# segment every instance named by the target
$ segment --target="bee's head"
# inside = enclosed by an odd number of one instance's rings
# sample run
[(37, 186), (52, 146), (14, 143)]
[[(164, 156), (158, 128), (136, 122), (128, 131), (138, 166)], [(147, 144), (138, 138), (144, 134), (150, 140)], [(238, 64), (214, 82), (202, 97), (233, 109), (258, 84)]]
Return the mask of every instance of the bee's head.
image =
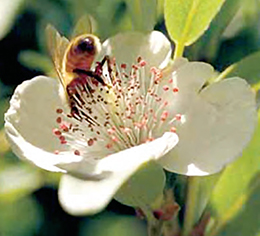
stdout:
[(99, 40), (96, 36), (92, 35), (82, 35), (84, 36), (80, 36), (75, 42), (73, 46), (75, 53), (80, 54), (86, 54), (90, 56), (93, 56), (97, 54), (101, 49), (100, 41)]

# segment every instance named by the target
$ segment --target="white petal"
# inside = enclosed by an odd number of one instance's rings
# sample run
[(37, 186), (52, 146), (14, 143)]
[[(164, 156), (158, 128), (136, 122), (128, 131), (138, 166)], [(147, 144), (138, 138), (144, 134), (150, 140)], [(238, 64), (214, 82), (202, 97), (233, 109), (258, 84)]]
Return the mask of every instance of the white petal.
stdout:
[[(167, 71), (161, 82), (159, 89), (157, 90), (157, 94), (161, 97), (163, 101), (167, 101), (168, 105), (164, 109), (169, 113), (168, 117), (169, 121), (174, 118), (178, 114), (185, 115), (190, 106), (192, 101), (197, 97), (199, 92), (202, 88), (206, 81), (213, 76), (214, 71), (213, 67), (208, 64), (201, 62), (189, 62), (181, 57), (173, 63), (170, 68), (167, 68)], [(164, 128), (169, 131), (174, 126), (178, 131), (179, 124), (185, 120), (185, 116), (182, 116), (181, 122), (176, 122), (172, 123), (168, 121), (164, 123)], [(160, 127), (152, 132), (157, 136), (161, 131)], [(166, 86), (170, 88), (166, 92), (163, 87)], [(178, 92), (173, 92), (174, 87), (178, 89)]]
[(176, 82), (177, 87), (181, 89), (183, 93), (190, 93), (191, 91), (196, 93), (201, 89), (205, 82), (213, 76), (214, 71), (213, 67), (206, 63), (200, 62), (190, 62), (186, 63), (182, 63), (182, 67), (181, 65), (173, 74), (173, 78)]
[(214, 71), (213, 67), (208, 64), (201, 62), (189, 62), (187, 63), (183, 63), (177, 70), (172, 73), (172, 77), (173, 81), (172, 86), (179, 89), (178, 93), (173, 93), (172, 90), (163, 93), (163, 98), (170, 102), (169, 105), (171, 112), (180, 113), (184, 113), (189, 105), (190, 107), (190, 101), (194, 98), (205, 83), (209, 79), (213, 76)]
[(5, 128), (6, 134), (15, 153), (19, 157), (27, 159), (42, 168), (52, 171), (62, 171), (58, 168), (53, 166), (61, 161), (68, 162), (68, 160), (75, 161), (79, 159), (78, 157), (70, 156), (66, 157), (52, 154), (56, 149), (60, 150), (64, 149), (52, 133), (52, 129), (56, 126), (55, 122), (57, 117), (56, 109), (62, 107), (58, 92), (58, 84), (56, 80), (42, 76), (40, 76), (25, 82), (17, 87), (11, 99), (9, 108), (5, 115)]
[(193, 175), (205, 175), (214, 173), (219, 171), (227, 164), (240, 155), (243, 149), (249, 141), (253, 133), (257, 118), (255, 102), (255, 97), (249, 86), (244, 80), (237, 78), (233, 78), (216, 83), (209, 86), (201, 92), (197, 98), (190, 101), (190, 109), (186, 114), (186, 122), (177, 130), (180, 140), (176, 148), (166, 155), (161, 162), (167, 170), (182, 174)]
[(170, 43), (166, 37), (161, 33), (157, 31), (152, 31), (154, 32), (148, 34), (144, 34), (139, 32), (130, 32), (118, 34), (115, 36), (105, 41), (102, 46), (102, 50), (101, 55), (108, 55), (116, 57), (116, 62), (119, 66), (122, 62), (123, 63), (127, 64), (130, 69), (132, 65), (137, 63), (137, 59), (140, 55), (147, 63), (149, 68), (153, 66), (159, 67), (162, 63), (166, 65), (165, 60), (169, 61), (171, 53), (171, 47)]
[(194, 164), (189, 164), (187, 167), (187, 172), (185, 174), (189, 176), (202, 176), (209, 175), (209, 173), (207, 172), (205, 172), (196, 167)]
[(56, 166), (64, 170), (66, 170), (66, 173), (80, 179), (87, 180), (99, 180), (104, 178), (110, 174), (112, 172), (108, 171), (104, 171), (97, 168), (97, 164), (99, 161), (99, 159), (93, 159), (92, 156), (91, 157), (87, 157), (80, 159), (76, 160), (73, 162), (63, 162), (57, 163), (57, 165)]
[(30, 144), (30, 143), (23, 139), (23, 138), (17, 131), (9, 122), (6, 126), (7, 138), (11, 146), (14, 153), (21, 158), (23, 158), (31, 162), (37, 166), (46, 170), (56, 172), (61, 172), (66, 173), (67, 171), (58, 167), (57, 168), (57, 164), (65, 163), (69, 163), (80, 162), (82, 159), (82, 157), (68, 153), (70, 152), (66, 153), (64, 152), (63, 154), (57, 155), (51, 152), (48, 152), (44, 150)]
[(173, 133), (166, 133), (161, 137), (149, 143), (143, 144), (111, 155), (101, 160), (97, 165), (97, 170), (104, 171), (110, 173), (105, 178), (98, 180), (81, 180), (68, 175), (64, 176), (61, 181), (59, 191), (59, 199), (64, 209), (71, 214), (77, 215), (88, 214), (93, 214), (99, 212), (107, 205), (121, 185), (142, 165), (152, 160), (156, 160), (160, 158), (174, 147), (178, 141), (178, 136)]

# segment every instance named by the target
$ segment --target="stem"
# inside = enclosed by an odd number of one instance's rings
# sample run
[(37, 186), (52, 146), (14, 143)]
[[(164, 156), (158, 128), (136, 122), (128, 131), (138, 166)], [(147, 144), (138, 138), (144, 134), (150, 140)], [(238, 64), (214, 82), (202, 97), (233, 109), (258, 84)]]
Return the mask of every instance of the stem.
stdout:
[(183, 43), (179, 42), (180, 43), (176, 43), (175, 45), (174, 58), (172, 59), (175, 59), (179, 57), (182, 57), (184, 50), (185, 47)]
[(199, 183), (198, 178), (194, 177), (188, 177), (188, 186), (186, 202), (185, 209), (184, 223), (183, 227), (183, 231), (182, 235), (184, 236), (188, 236), (192, 230), (194, 225), (195, 216), (196, 210), (196, 205), (198, 196), (197, 192), (199, 188), (198, 189)]
[(198, 1), (194, 0), (193, 2), (192, 0), (192, 5), (188, 14), (186, 20), (182, 33), (180, 40), (178, 43), (176, 41), (176, 46), (174, 54), (174, 59), (176, 59), (178, 57), (182, 57), (185, 46), (185, 44), (189, 42), (189, 38), (188, 35), (191, 29), (191, 26), (193, 22), (193, 18), (196, 14), (197, 8), (201, 1)]
[(139, 205), (143, 205), (140, 208), (143, 212), (146, 217), (147, 221), (148, 229), (148, 236), (161, 236), (162, 229), (163, 223), (162, 221), (155, 219), (150, 209), (145, 205), (141, 204)]
[(163, 223), (164, 222), (155, 220), (152, 222), (148, 222), (148, 235), (151, 236), (161, 236)]
[(180, 235), (180, 226), (178, 220), (177, 216), (176, 218), (175, 216), (174, 219), (170, 222), (166, 222), (163, 226), (163, 236), (175, 236)]
[(220, 73), (216, 79), (214, 79), (214, 82), (218, 82), (222, 80), (228, 76), (228, 74), (229, 74), (234, 70), (236, 66), (234, 65), (232, 65), (227, 68), (221, 73)]

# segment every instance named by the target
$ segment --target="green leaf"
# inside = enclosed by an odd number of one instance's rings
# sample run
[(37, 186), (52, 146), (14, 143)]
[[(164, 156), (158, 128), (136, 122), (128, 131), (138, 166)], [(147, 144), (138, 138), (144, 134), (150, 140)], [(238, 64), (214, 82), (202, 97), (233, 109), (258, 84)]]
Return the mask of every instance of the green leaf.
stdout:
[(4, 169), (0, 171), (0, 180), (1, 184), (0, 189), (0, 200), (8, 202), (13, 201), (31, 193), (35, 190), (41, 187), (43, 183), (42, 183), (39, 172), (35, 169), (23, 164), (18, 164), (20, 165), (5, 165)]
[(145, 204), (151, 205), (159, 195), (163, 193), (165, 182), (165, 175), (163, 169), (157, 163), (151, 162), (146, 164), (136, 173), (123, 185), (115, 196), (115, 199), (122, 203), (126, 205), (137, 207), (141, 207)]
[(82, 34), (93, 34), (95, 31), (94, 23), (94, 19), (89, 15), (85, 14), (78, 20), (74, 28), (70, 38), (73, 38)]
[(20, 199), (17, 201), (11, 203), (1, 202), (0, 200), (0, 222), (1, 236), (23, 236), (36, 235), (39, 226), (39, 222), (40, 222), (42, 218), (40, 210), (37, 205), (36, 201), (31, 197), (26, 197)]
[[(195, 202), (193, 203), (196, 209), (194, 216), (194, 223), (197, 223), (201, 217), (204, 211), (209, 199), (215, 185), (219, 178), (220, 174), (221, 173), (217, 173), (212, 175), (206, 176), (198, 176), (188, 177), (188, 179), (193, 179), (193, 183), (197, 184), (196, 185), (194, 189), (196, 193)], [(190, 184), (190, 180), (188, 183)], [(192, 194), (194, 193), (189, 193)]]
[(217, 235), (220, 236), (224, 235), (235, 236), (255, 236), (259, 231), (260, 233), (260, 216), (259, 212), (260, 206), (260, 173), (258, 173), (255, 178), (252, 179), (250, 184), (249, 185), (247, 190), (248, 194), (247, 198), (245, 202), (243, 202), (243, 206), (239, 211), (234, 218), (221, 228)]
[[(5, 85), (1, 82), (1, 78), (0, 81), (0, 114), (2, 114), (2, 107), (3, 99), (5, 103), (5, 98), (8, 97), (8, 96), (11, 92), (12, 90), (10, 86)], [(2, 121), (2, 120), (0, 117), (0, 125)]]
[(72, 0), (68, 0), (71, 12), (72, 17), (75, 18), (76, 23), (83, 15), (88, 14), (92, 16), (95, 21), (95, 32), (101, 39), (105, 39), (110, 36), (115, 34), (123, 30), (131, 29), (130, 18), (129, 14), (126, 14), (127, 8), (125, 2), (118, 0), (100, 0), (92, 1)]
[[(184, 51), (188, 53), (187, 57), (191, 60), (197, 60), (203, 58), (209, 60), (215, 59), (217, 53), (222, 41), (221, 40), (223, 36), (224, 31), (226, 31), (227, 27), (231, 27), (230, 23), (240, 8), (242, 0), (226, 0), (223, 5), (220, 12), (219, 12), (211, 23), (209, 28), (201, 38), (186, 51)], [(233, 30), (234, 26), (232, 29)], [(230, 29), (229, 32), (230, 34)]]
[(220, 9), (225, 0), (173, 0), (165, 0), (165, 14), (166, 26), (172, 40), (176, 43), (184, 46), (188, 46), (198, 39), (208, 27), (210, 23), (214, 17)]
[(0, 3), (0, 14), (1, 18), (0, 23), (0, 39), (1, 39), (8, 33), (11, 28), (17, 14), (20, 9), (21, 6), (24, 1), (25, 0), (11, 0), (13, 1), (7, 0), (1, 0)]
[(162, 0), (157, 0), (157, 18), (160, 19), (163, 17), (164, 11), (164, 2), (166, 1)]
[[(4, 155), (8, 150), (9, 152), (10, 146), (7, 140), (6, 139), (4, 128), (3, 128), (1, 129), (0, 130), (0, 156)], [(1, 170), (1, 166), (0, 168)]]
[(93, 217), (92, 219), (88, 219), (84, 222), (81, 225), (79, 236), (119, 236), (147, 236), (145, 224), (135, 217), (131, 216), (121, 216), (110, 213), (100, 214), (99, 214), (98, 217)]
[(157, 1), (155, 0), (127, 0), (126, 3), (131, 16), (133, 29), (135, 30), (142, 31), (152, 31), (156, 23), (157, 13)]
[(220, 74), (216, 80), (220, 80), (224, 78), (238, 76), (245, 79), (251, 84), (255, 84), (259, 82), (260, 78), (260, 69), (259, 65), (260, 57), (260, 51), (258, 51), (244, 58), (240, 61), (230, 66)]
[[(7, 110), (9, 106), (9, 99), (0, 99), (0, 130), (4, 124), (4, 114)], [(0, 85), (0, 86), (3, 86), (3, 88), (4, 89), (2, 90), (1, 91), (2, 94), (2, 91), (5, 90), (4, 85)], [(8, 90), (11, 90), (7, 88), (5, 88)], [(2, 88), (2, 87), (0, 87), (1, 88)]]
[[(217, 222), (214, 226), (212, 230), (209, 234), (211, 236), (216, 235), (220, 232), (222, 228), (238, 216), (239, 212), (240, 212), (244, 209), (246, 202), (248, 202), (252, 195), (252, 191), (259, 188), (257, 187), (252, 189), (252, 184), (255, 178), (259, 175), (260, 167), (259, 162), (260, 164), (260, 144), (260, 120), (254, 136), (248, 147), (244, 151), (242, 156), (231, 165), (226, 168), (219, 180), (212, 194), (209, 204), (209, 208), (211, 212), (211, 215), (215, 217)], [(255, 209), (258, 211), (259, 207)]]
[[(1, 99), (1, 94), (0, 95), (0, 157), (6, 152), (9, 150), (9, 143), (7, 142), (3, 126), (4, 126), (4, 114), (7, 110), (9, 106), (9, 99)], [(2, 93), (2, 91), (4, 96), (5, 90), (9, 91), (8, 90), (5, 86), (0, 84), (1, 92)], [(1, 170), (1, 166), (0, 164), (0, 168)]]
[(19, 56), (18, 60), (25, 66), (29, 68), (42, 71), (46, 73), (48, 73), (53, 70), (53, 65), (51, 59), (43, 54), (36, 52), (37, 51), (25, 50), (27, 51), (22, 51), (19, 55)]

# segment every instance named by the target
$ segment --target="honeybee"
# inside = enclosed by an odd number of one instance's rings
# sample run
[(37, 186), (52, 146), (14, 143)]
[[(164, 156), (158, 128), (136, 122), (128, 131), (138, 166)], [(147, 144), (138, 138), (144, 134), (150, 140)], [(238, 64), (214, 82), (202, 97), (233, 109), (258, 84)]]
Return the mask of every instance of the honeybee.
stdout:
[(96, 56), (101, 50), (101, 44), (99, 38), (92, 34), (86, 34), (80, 35), (74, 38), (70, 41), (65, 37), (60, 35), (56, 29), (52, 26), (48, 25), (46, 29), (49, 50), (52, 57), (55, 68), (58, 75), (61, 83), (66, 90), (67, 86), (74, 78), (88, 76), (95, 79), (100, 83), (105, 84), (101, 76), (102, 67), (106, 61), (109, 64), (109, 60), (110, 61), (108, 56), (105, 56), (102, 61), (98, 63), (95, 70), (91, 70), (92, 65)]
[(111, 73), (110, 61), (109, 56), (106, 55), (100, 62), (95, 62), (97, 63), (95, 69), (91, 69), (96, 56), (101, 50), (101, 43), (98, 37), (92, 34), (82, 34), (77, 36), (70, 41), (65, 37), (60, 35), (56, 29), (52, 26), (48, 25), (46, 29), (48, 47), (53, 60), (54, 65), (60, 81), (65, 92), (67, 100), (71, 108), (71, 111), (74, 115), (79, 113), (75, 105), (75, 96), (81, 98), (75, 86), (82, 85), (82, 87), (86, 88), (86, 92), (91, 93), (93, 90), (91, 85), (96, 85), (100, 84), (106, 87), (108, 87), (107, 83), (102, 75), (103, 71), (103, 66), (106, 62), (108, 66), (108, 72)]

